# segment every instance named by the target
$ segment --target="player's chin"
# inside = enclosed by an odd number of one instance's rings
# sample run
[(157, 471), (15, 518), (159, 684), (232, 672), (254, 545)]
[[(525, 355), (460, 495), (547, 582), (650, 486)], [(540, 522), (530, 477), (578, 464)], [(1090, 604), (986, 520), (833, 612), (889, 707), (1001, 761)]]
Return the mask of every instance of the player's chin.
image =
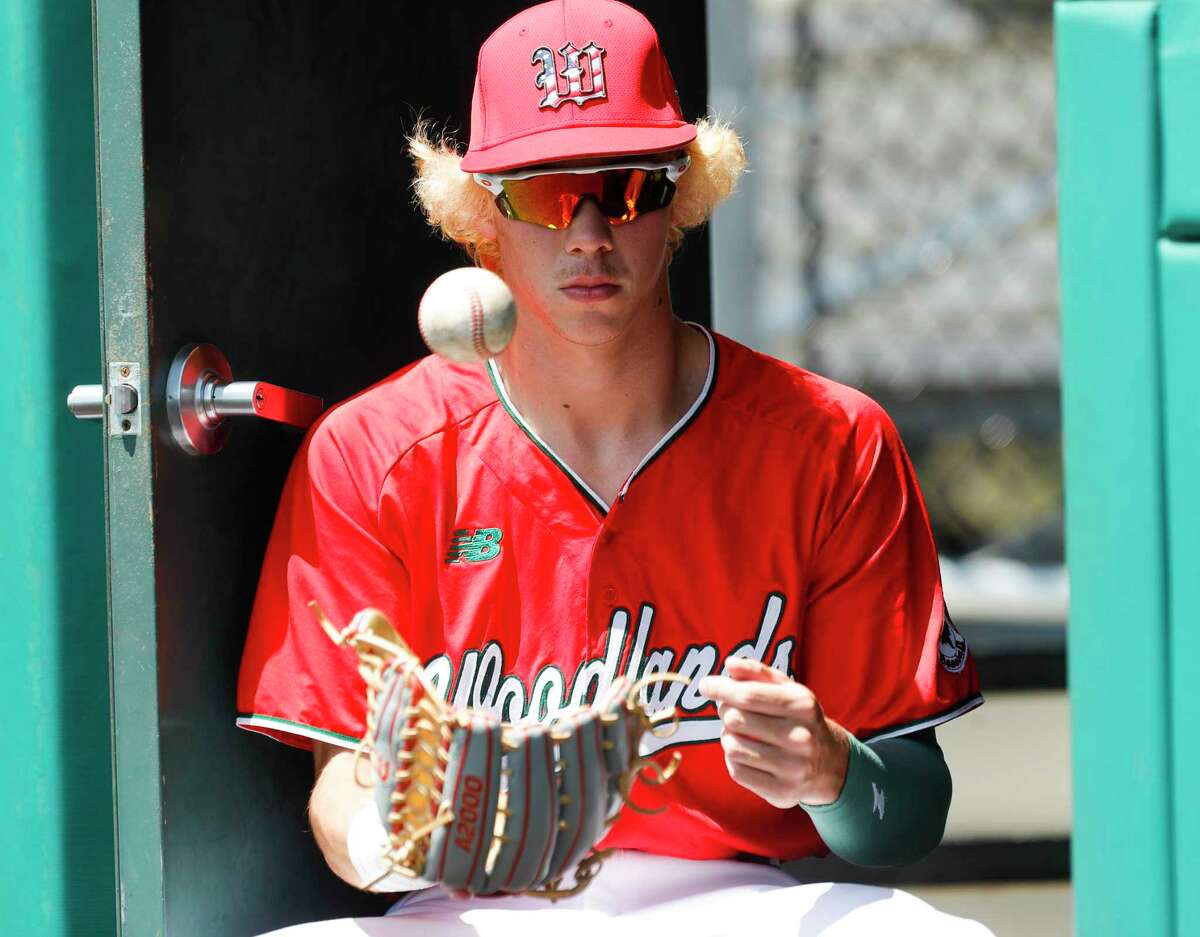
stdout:
[(584, 308), (565, 309), (556, 322), (556, 331), (562, 339), (574, 345), (586, 347), (601, 347), (619, 339), (629, 328), (629, 316), (618, 309), (613, 309), (602, 305), (594, 304)]

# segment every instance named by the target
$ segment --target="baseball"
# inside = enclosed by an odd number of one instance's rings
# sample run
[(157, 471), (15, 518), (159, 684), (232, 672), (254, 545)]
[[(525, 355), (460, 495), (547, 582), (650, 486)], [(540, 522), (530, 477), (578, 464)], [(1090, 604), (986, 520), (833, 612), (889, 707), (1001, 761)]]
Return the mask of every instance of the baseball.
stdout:
[(436, 278), (425, 291), (418, 308), (418, 323), (421, 336), (431, 351), (449, 360), (462, 363), (483, 361), (501, 352), (512, 337), (516, 322), (516, 308), (512, 293), (502, 279), (494, 273), (478, 267), (463, 267), (450, 270)]

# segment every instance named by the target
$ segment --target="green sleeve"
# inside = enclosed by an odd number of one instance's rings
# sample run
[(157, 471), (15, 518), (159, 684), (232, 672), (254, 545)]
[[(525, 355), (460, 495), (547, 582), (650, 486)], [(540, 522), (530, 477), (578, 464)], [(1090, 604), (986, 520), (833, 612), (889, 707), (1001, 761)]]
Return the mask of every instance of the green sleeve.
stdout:
[(898, 866), (914, 862), (931, 852), (942, 839), (952, 791), (950, 774), (932, 728), (917, 733), (866, 744), (852, 737), (846, 782), (837, 801), (827, 805), (799, 805), (808, 812), (823, 840), (835, 854), (850, 862), (865, 866)]

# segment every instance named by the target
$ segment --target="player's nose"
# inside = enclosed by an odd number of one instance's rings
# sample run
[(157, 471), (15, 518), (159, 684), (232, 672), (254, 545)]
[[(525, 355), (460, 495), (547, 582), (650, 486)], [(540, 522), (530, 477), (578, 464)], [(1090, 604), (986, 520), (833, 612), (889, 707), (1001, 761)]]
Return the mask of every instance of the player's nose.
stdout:
[(613, 247), (612, 227), (603, 215), (594, 199), (589, 197), (583, 199), (578, 206), (566, 231), (565, 249), (572, 253), (600, 253), (611, 251)]

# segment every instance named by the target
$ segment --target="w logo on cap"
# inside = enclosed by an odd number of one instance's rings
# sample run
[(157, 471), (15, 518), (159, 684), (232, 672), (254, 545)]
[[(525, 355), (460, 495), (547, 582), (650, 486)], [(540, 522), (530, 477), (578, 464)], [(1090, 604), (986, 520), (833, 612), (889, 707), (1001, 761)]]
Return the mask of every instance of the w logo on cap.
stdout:
[[(564, 68), (556, 73), (556, 57), (549, 47), (538, 48), (532, 55), (531, 64), (540, 65), (540, 71), (535, 80), (535, 86), (547, 92), (539, 104), (539, 108), (555, 109), (568, 101), (580, 106), (589, 100), (606, 98), (603, 57), (606, 51), (594, 42), (590, 42), (580, 50), (573, 43), (569, 41), (558, 50), (565, 62)], [(588, 78), (588, 88), (584, 87), (585, 70)], [(565, 86), (559, 80), (560, 75), (565, 81)], [(585, 61), (588, 68), (582, 67)]]
[(653, 27), (639, 10), (616, 0), (558, 0), (533, 4), (498, 27), (480, 47), (472, 103), (470, 144), (460, 166), (465, 173), (487, 173), (583, 158), (665, 152), (685, 147), (695, 139), (697, 127), (683, 120), (673, 78)]

